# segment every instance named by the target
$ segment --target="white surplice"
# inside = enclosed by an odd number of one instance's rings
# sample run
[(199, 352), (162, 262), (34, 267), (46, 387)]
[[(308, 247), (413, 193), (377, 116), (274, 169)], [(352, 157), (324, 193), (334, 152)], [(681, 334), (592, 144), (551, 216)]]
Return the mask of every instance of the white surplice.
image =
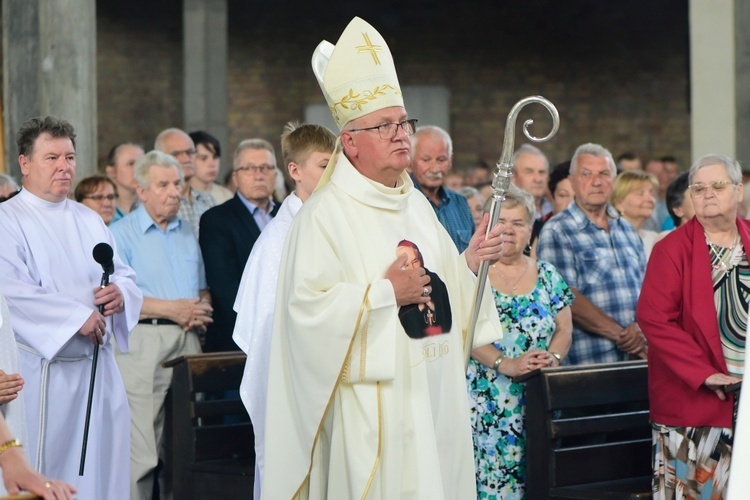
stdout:
[[(7, 374), (12, 374), (19, 373), (18, 353), (15, 338), (11, 327), (10, 314), (6, 301), (0, 288), (0, 370), (2, 370)], [(23, 398), (20, 394), (16, 399), (8, 403), (0, 405), (0, 410), (7, 424), (15, 439), (17, 439), (24, 445), (27, 441), (26, 427)], [(0, 495), (7, 495), (7, 492), (2, 481), (0, 481)]]
[[(127, 349), (129, 332), (137, 322), (142, 303), (142, 295), (135, 283), (135, 273), (117, 257), (114, 239), (99, 215), (81, 204), (68, 200), (52, 204), (22, 189), (18, 195), (0, 205), (0, 288), (6, 297), (19, 350), (20, 371), (25, 380), (23, 392), (29, 438), (26, 449), (32, 465), (46, 476), (64, 479), (76, 487), (81, 500), (129, 498), (130, 420), (127, 400), (121, 377), (115, 362), (111, 340), (114, 335), (121, 349)], [(94, 311), (94, 289), (100, 285), (102, 267), (91, 257), (94, 246), (103, 241), (113, 247), (115, 270), (109, 281), (118, 285), (124, 299), (125, 311), (106, 318), (106, 336), (99, 352), (84, 476), (78, 475), (86, 407), (94, 345), (77, 332)]]
[[(306, 202), (293, 221), (284, 250), (278, 288), (270, 355), (263, 483), (263, 499), (290, 499), (298, 492), (301, 498), (436, 499), (464, 499), (476, 496), (474, 462), (464, 364), (463, 335), (469, 324), (475, 279), (425, 197), (415, 190), (407, 174), (402, 174), (399, 187), (389, 188), (361, 176), (344, 155), (340, 155), (330, 181)], [(418, 339), (408, 338), (400, 322), (393, 287), (383, 276), (396, 259), (396, 244), (405, 239), (417, 244), (426, 266), (446, 284), (452, 315), (452, 327), (449, 333)], [(503, 336), (499, 320), (487, 288), (475, 339), (475, 346), (487, 344)]]
[(251, 419), (255, 436), (255, 466), (254, 499), (259, 500), (264, 459), (264, 437), (268, 366), (278, 277), (285, 240), (294, 217), (302, 206), (302, 202), (293, 191), (283, 202), (276, 215), (264, 229), (254, 246), (245, 267), (234, 305), (234, 310), (238, 313), (232, 340), (248, 355), (240, 388), (240, 395)]

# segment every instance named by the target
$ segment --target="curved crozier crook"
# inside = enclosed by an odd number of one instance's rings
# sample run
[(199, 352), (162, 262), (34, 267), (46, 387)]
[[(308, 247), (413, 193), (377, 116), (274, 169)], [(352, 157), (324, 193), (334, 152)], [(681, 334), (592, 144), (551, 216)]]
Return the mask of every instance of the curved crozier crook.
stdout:
[[(531, 96), (518, 101), (512, 108), (507, 118), (502, 153), (492, 185), (492, 191), (489, 223), (486, 230), (486, 237), (489, 237), (490, 231), (498, 222), (502, 205), (505, 199), (505, 194), (510, 186), (513, 166), (511, 162), (514, 146), (515, 126), (520, 110), (527, 105), (533, 103), (538, 103), (544, 106), (552, 115), (553, 123), (552, 129), (548, 135), (540, 138), (531, 135), (528, 129), (535, 122), (531, 119), (526, 120), (523, 125), (524, 135), (533, 142), (545, 142), (557, 133), (559, 126), (559, 115), (555, 106), (548, 100), (541, 96)], [(489, 265), (489, 261), (481, 261), (478, 272), (473, 302), (471, 319), (467, 333), (464, 338), (465, 367), (468, 368), (476, 326), (479, 316), (480, 304), (487, 280)]]
[(558, 110), (550, 101), (541, 96), (529, 96), (518, 101), (511, 110), (507, 118), (502, 152), (499, 164), (510, 164), (514, 149), (516, 121), (522, 108), (532, 103), (537, 103), (542, 105), (548, 110), (552, 117), (552, 130), (545, 136), (540, 138), (532, 135), (529, 131), (529, 127), (534, 123), (533, 119), (526, 120), (523, 125), (523, 131), (525, 136), (530, 140), (536, 142), (543, 142), (549, 140), (557, 133), (560, 123)]

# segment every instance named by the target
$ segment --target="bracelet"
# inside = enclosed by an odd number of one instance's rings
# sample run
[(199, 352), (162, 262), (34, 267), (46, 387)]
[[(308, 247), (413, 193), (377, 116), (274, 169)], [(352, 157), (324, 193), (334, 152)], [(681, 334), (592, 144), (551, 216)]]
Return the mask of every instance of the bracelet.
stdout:
[(0, 446), (0, 454), (1, 454), (7, 450), (14, 447), (20, 447), (22, 446), (21, 442), (17, 439), (13, 439), (6, 442), (1, 445)]
[(501, 353), (496, 359), (493, 363), (492, 366), (493, 370), (498, 371), (500, 366), (502, 362), (505, 358), (504, 354)]

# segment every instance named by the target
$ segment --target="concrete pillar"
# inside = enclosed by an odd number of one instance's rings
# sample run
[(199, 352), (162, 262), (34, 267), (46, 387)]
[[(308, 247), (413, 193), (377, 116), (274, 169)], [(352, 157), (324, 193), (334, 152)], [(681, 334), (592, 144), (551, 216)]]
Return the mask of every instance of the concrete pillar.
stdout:
[(3, 0), (3, 98), (5, 113), (4, 135), (6, 144), (6, 164), (13, 175), (20, 177), (15, 144), (15, 133), (24, 121), (31, 117), (50, 114), (64, 118), (75, 126), (77, 151), (77, 179), (96, 171), (97, 100), (96, 95), (96, 17), (95, 0)]
[(220, 177), (231, 168), (231, 155), (233, 146), (228, 143), (227, 115), (228, 111), (228, 53), (227, 0), (183, 0), (184, 22), (183, 26), (184, 74), (184, 127), (187, 132), (200, 129), (212, 134), (220, 141), (222, 148), (222, 170)]
[(737, 159), (745, 166), (750, 166), (750, 89), (750, 4), (744, 0), (691, 0), (690, 5), (691, 126), (692, 160), (709, 153), (727, 154)]
[(736, 134), (736, 157), (745, 168), (750, 168), (750, 2), (743, 0), (735, 0), (735, 84)]
[(17, 160), (18, 151), (15, 145), (15, 133), (24, 121), (41, 113), (38, 103), (39, 91), (39, 0), (3, 0), (2, 6), (3, 64), (3, 91), (5, 160), (6, 172), (21, 180), (20, 170)]

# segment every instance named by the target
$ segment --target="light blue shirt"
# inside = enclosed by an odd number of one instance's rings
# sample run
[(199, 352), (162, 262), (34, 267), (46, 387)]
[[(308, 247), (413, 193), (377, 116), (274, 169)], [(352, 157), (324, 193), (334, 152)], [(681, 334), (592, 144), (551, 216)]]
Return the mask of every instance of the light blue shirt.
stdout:
[(200, 290), (207, 289), (203, 260), (197, 240), (190, 225), (176, 216), (168, 224), (165, 232), (157, 225), (142, 205), (126, 216), (110, 226), (117, 243), (119, 257), (137, 272), (136, 282), (145, 296), (165, 300), (173, 300), (185, 298), (198, 298)]
[(238, 197), (250, 212), (254, 219), (259, 229), (262, 231), (265, 227), (273, 218), (270, 214), (275, 207), (275, 202), (270, 199), (269, 212), (248, 200), (238, 191), (237, 194)]

